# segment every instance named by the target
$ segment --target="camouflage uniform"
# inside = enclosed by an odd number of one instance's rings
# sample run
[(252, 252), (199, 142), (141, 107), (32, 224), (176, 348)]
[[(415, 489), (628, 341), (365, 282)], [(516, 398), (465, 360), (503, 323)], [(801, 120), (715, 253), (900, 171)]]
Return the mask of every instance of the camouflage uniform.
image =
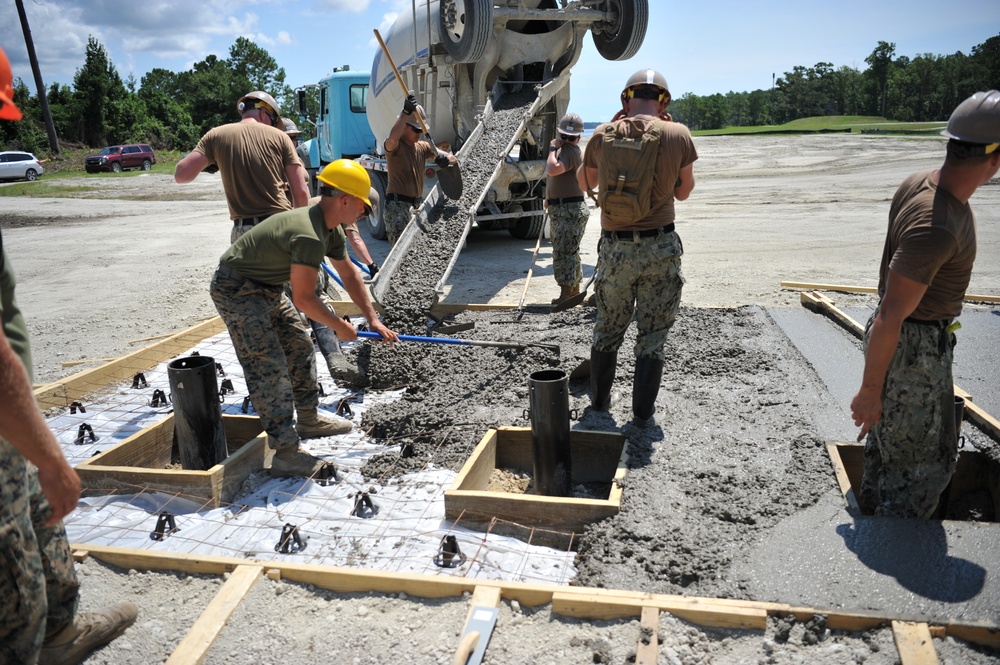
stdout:
[(582, 279), (582, 270), (579, 249), (589, 217), (589, 210), (586, 203), (582, 202), (553, 204), (548, 208), (552, 229), (553, 270), (556, 283), (561, 286), (578, 286)]
[(413, 207), (408, 203), (396, 200), (390, 200), (383, 203), (383, 218), (388, 240), (391, 245), (395, 245), (412, 217)]
[(626, 330), (634, 315), (637, 322), (638, 335), (634, 351), (637, 358), (654, 358), (662, 361), (664, 356), (663, 348), (668, 332), (675, 320), (679, 307), (684, 278), (681, 269), (682, 243), (676, 231), (633, 240), (603, 237), (600, 243), (597, 275), (595, 285), (598, 313), (594, 328), (593, 349), (600, 352), (617, 351), (621, 346)]
[[(76, 612), (79, 586), (63, 521), (51, 527), (44, 525), (52, 511), (39, 483), (37, 469), (9, 442), (0, 437), (0, 663), (33, 663), (37, 660), (45, 634), (54, 634), (71, 624)], [(0, 323), (6, 337), (28, 371), (29, 381), (32, 375), (31, 359), (26, 326), (14, 299), (15, 279), (3, 249), (3, 239), (0, 235)]]
[(276, 449), (297, 446), (299, 440), (294, 423), (295, 409), (317, 409), (319, 397), (314, 347), (302, 318), (281, 286), (264, 285), (245, 279), (221, 275), (221, 269), (213, 278), (210, 289), (211, 296), (230, 333), (237, 356), (243, 369), (251, 400), (270, 439), (270, 446)]
[[(864, 449), (864, 473), (859, 501), (863, 508), (877, 515), (910, 518), (930, 518), (955, 469), (958, 455), (952, 370), (954, 335), (946, 331), (947, 321), (934, 323), (904, 322), (897, 347), (889, 366), (883, 391), (881, 420), (871, 427)], [(877, 309), (868, 322), (865, 335), (866, 353), (870, 330), (877, 314)]]

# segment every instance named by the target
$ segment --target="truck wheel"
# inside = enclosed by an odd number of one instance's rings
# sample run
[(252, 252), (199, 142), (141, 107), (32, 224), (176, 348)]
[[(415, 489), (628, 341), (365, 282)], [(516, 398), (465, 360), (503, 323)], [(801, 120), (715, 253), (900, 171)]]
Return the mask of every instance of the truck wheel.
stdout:
[(592, 31), (592, 36), (596, 49), (605, 59), (616, 61), (629, 59), (635, 55), (643, 43), (648, 21), (648, 0), (609, 0), (610, 11), (614, 16), (613, 21), (594, 24)]
[(111, 170), (116, 173), (121, 173), (122, 171), (122, 167), (120, 162), (113, 162), (112, 165)]
[[(519, 239), (536, 239), (543, 230), (545, 219), (543, 215), (533, 214), (524, 216), (515, 220), (514, 224), (508, 229), (512, 237)], [(542, 200), (536, 199), (524, 203), (524, 210), (529, 212), (542, 210)], [(515, 212), (517, 208), (513, 207), (507, 212)], [(522, 206), (514, 204), (518, 207)]]
[(144, 159), (142, 163), (142, 170), (147, 171), (151, 170), (151, 161), (148, 159)]
[(370, 172), (371, 185), (376, 191), (378, 195), (380, 203), (373, 208), (373, 214), (367, 217), (369, 224), (368, 230), (372, 237), (379, 240), (385, 240), (387, 236), (383, 215), (383, 207), (382, 203), (385, 199), (386, 194), (385, 191), (387, 183), (387, 175), (382, 172)]
[(439, 31), (442, 42), (448, 54), (458, 63), (469, 63), (477, 61), (483, 56), (492, 35), (493, 25), (493, 0), (441, 0), (439, 8)]

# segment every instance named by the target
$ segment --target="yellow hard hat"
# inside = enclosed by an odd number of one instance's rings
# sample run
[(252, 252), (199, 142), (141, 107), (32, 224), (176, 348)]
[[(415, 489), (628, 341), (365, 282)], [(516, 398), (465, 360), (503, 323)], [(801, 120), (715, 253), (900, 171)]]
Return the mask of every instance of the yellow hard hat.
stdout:
[(346, 159), (340, 159), (330, 163), (318, 174), (317, 179), (328, 186), (360, 199), (370, 208), (372, 204), (369, 195), (371, 188), (370, 177), (365, 169), (357, 162)]

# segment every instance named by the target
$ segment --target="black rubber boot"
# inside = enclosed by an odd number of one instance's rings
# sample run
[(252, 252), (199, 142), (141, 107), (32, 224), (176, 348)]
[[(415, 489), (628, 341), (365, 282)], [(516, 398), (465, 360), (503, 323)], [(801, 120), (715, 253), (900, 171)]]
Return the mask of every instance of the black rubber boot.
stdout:
[(632, 402), (633, 406), (634, 424), (639, 427), (644, 428), (653, 424), (653, 416), (655, 412), (655, 403), (659, 390), (663, 371), (664, 361), (651, 357), (636, 358), (636, 364), (633, 382)]
[(618, 351), (604, 352), (591, 349), (591, 408), (596, 411), (605, 412), (609, 410), (611, 403), (611, 392), (615, 377)]

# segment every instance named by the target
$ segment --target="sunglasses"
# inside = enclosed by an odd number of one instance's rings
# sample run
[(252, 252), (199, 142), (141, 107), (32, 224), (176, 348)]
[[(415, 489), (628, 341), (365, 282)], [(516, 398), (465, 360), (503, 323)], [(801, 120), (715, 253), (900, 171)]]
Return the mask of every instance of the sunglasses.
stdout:
[(576, 135), (569, 135), (560, 133), (559, 136), (560, 140), (567, 142), (573, 142), (579, 139), (580, 137)]

